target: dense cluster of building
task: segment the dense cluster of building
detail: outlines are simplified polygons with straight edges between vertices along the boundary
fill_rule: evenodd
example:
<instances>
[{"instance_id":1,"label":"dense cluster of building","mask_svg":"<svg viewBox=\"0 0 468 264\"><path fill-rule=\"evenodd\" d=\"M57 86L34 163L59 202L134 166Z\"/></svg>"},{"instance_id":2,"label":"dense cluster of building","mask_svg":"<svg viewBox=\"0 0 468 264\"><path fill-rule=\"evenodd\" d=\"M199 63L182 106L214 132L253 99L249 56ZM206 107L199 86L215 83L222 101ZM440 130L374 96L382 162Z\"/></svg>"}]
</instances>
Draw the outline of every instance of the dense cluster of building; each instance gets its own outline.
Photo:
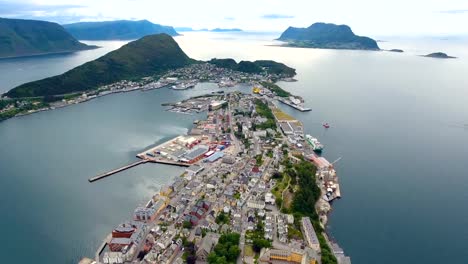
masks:
<instances>
[{"instance_id":1,"label":"dense cluster of building","mask_svg":"<svg viewBox=\"0 0 468 264\"><path fill-rule=\"evenodd\" d=\"M283 160L291 158L291 154L283 151L286 145L291 152L305 150L287 140L291 136L300 138L303 132L301 124L297 121L288 121L294 133L286 132L278 120L277 128L257 128L269 120L257 113L256 102L262 100L273 108L271 100L255 95L248 95L234 92L216 96L215 101L223 102L221 107L209 107L213 102L213 98L205 100L200 98L184 101L184 105L194 105L208 110L207 119L195 121L193 129L185 136L180 136L138 155L146 159L164 160L187 164L184 174L176 178L169 184L161 187L160 191L145 205L135 209L133 221L122 224L115 228L98 252L96 261L104 263L183 263L184 246L182 241L190 241L194 243L198 263L207 263L208 256L218 242L221 234L228 232L239 233L241 254L239 260L246 263L254 263L254 256L246 249L252 246L252 234L261 234L261 238L271 242L271 248L264 248L257 255L259 263L301 263L316 264L320 257L320 244L310 219L306 218L295 219L294 215L281 213L274 190L277 183L272 176L281 170ZM301 236L292 236L290 232L299 222L300 228L295 229ZM329 176L323 174L324 181L330 180Z\"/></svg>"}]
</instances>

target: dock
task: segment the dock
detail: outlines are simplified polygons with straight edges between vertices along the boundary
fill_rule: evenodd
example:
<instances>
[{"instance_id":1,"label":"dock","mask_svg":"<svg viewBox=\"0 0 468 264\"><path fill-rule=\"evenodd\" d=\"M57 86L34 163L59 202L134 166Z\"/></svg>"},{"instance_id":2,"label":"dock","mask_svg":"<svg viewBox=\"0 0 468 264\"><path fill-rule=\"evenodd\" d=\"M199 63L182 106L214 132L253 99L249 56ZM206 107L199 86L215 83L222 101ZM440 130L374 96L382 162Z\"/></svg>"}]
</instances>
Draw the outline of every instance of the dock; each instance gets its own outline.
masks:
<instances>
[{"instance_id":1,"label":"dock","mask_svg":"<svg viewBox=\"0 0 468 264\"><path fill-rule=\"evenodd\" d=\"M148 162L161 164L168 165L184 167L190 167L191 165L192 164L180 162L167 160L161 160L150 158L146 158L145 161Z\"/></svg>"},{"instance_id":2,"label":"dock","mask_svg":"<svg viewBox=\"0 0 468 264\"><path fill-rule=\"evenodd\" d=\"M112 237L112 233L111 233L106 236L108 237L106 237L98 248L95 254L95 260L98 264L100 260L100 256L109 242L111 241Z\"/></svg>"},{"instance_id":3,"label":"dock","mask_svg":"<svg viewBox=\"0 0 468 264\"><path fill-rule=\"evenodd\" d=\"M145 163L154 163L168 165L183 167L188 167L193 164L181 162L177 160L158 157L152 156L147 153L154 153L158 149L165 148L165 146L178 139L181 136L178 136L155 147L153 147L138 154L135 156L141 160L139 160L133 163L96 176L87 180L91 183L102 179L110 176L114 174L118 173Z\"/></svg>"},{"instance_id":4,"label":"dock","mask_svg":"<svg viewBox=\"0 0 468 264\"><path fill-rule=\"evenodd\" d=\"M112 175L123 171L134 167L145 163L149 162L149 160L144 159L139 161L138 161L125 166L119 168L96 176L91 178L87 181L92 182L93 182L107 177Z\"/></svg>"}]
</instances>

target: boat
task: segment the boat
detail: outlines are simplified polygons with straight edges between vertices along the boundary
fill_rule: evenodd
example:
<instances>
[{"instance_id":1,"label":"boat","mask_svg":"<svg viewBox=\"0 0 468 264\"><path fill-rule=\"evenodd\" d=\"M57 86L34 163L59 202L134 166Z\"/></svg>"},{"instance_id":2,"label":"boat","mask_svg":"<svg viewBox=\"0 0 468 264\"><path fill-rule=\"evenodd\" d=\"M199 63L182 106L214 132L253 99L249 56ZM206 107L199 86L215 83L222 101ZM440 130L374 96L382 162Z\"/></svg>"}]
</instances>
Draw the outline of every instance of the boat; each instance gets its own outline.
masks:
<instances>
[{"instance_id":1,"label":"boat","mask_svg":"<svg viewBox=\"0 0 468 264\"><path fill-rule=\"evenodd\" d=\"M323 127L328 129L329 127L330 129L330 125L328 123L324 123L323 126Z\"/></svg>"},{"instance_id":2,"label":"boat","mask_svg":"<svg viewBox=\"0 0 468 264\"><path fill-rule=\"evenodd\" d=\"M305 134L306 140L311 146L313 150L314 151L318 153L322 152L322 151L324 147L318 140L318 139L313 137L310 135L306 135Z\"/></svg>"},{"instance_id":3,"label":"boat","mask_svg":"<svg viewBox=\"0 0 468 264\"><path fill-rule=\"evenodd\" d=\"M313 110L310 108L305 107L301 104L295 104L289 100L281 98L278 98L278 101L291 107L302 112L307 112Z\"/></svg>"}]
</instances>

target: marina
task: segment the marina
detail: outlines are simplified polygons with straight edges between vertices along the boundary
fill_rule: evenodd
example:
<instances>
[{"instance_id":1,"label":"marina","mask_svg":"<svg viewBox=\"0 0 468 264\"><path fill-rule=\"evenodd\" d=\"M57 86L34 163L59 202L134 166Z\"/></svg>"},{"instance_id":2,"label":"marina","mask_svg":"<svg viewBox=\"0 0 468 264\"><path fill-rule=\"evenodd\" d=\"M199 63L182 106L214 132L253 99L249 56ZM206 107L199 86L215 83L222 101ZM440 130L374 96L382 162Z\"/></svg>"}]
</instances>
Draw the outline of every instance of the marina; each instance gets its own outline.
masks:
<instances>
[{"instance_id":1,"label":"marina","mask_svg":"<svg viewBox=\"0 0 468 264\"><path fill-rule=\"evenodd\" d=\"M193 121L193 128L185 135L177 136L137 154L140 161L99 176L95 180L144 163L151 162L187 167L184 173L168 184L161 187L146 204L134 208L133 219L117 225L96 252L95 261L99 263L158 263L173 264L175 259L180 259L186 248L181 239L185 239L199 248L203 248L208 239L218 238L208 242L215 246L220 233L234 232L244 236L242 244L251 244L252 229L264 221L267 225L261 228L261 238L272 242L271 253L260 253L259 258L265 264L279 259L280 250L288 248L304 263L317 264L323 249L329 241L319 242L317 237L323 234L316 231L309 218L284 213L282 208L290 208L290 202L295 196L285 190L302 187L291 185L290 179L286 185L273 180L271 175L279 173L282 162L316 172L315 177L320 193L313 209L319 216L315 225L326 226L328 213L331 209L330 203L341 196L337 175L332 163L314 153L317 149L305 142L303 124L280 110L269 97L260 99L254 95L233 92L214 96L210 95L198 96L180 102L168 104L190 111L194 108L207 112L206 119ZM296 221L300 226L304 236L289 239L288 231ZM212 249L208 247L206 253L197 253L197 260L203 262ZM228 216L227 224L221 227L217 219L221 215ZM243 246L239 260L246 257ZM250 128L254 123L257 127L256 132ZM343 258L350 264L350 259L343 254ZM307 176L313 178L315 174L311 173Z\"/></svg>"}]
</instances>

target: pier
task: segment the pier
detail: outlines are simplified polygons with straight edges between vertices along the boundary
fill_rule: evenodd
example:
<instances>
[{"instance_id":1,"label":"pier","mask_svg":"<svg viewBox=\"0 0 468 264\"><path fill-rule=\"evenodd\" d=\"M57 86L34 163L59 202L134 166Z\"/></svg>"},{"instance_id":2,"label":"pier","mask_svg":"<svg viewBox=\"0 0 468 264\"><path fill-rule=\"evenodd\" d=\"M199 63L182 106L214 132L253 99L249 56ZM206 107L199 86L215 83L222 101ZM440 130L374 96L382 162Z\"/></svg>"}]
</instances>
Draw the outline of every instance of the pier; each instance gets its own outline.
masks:
<instances>
[{"instance_id":1,"label":"pier","mask_svg":"<svg viewBox=\"0 0 468 264\"><path fill-rule=\"evenodd\" d=\"M119 168L96 176L91 178L87 181L92 182L93 182L107 177L112 175L123 171L139 165L149 162L148 160L141 160L133 163Z\"/></svg>"},{"instance_id":2,"label":"pier","mask_svg":"<svg viewBox=\"0 0 468 264\"><path fill-rule=\"evenodd\" d=\"M186 167L190 167L191 165L192 164L186 163L173 161L167 160L160 160L149 158L147 158L146 161L147 162L162 164L175 166Z\"/></svg>"},{"instance_id":3,"label":"pier","mask_svg":"<svg viewBox=\"0 0 468 264\"><path fill-rule=\"evenodd\" d=\"M182 136L178 136L155 147L153 147L143 152L136 155L140 160L125 166L116 169L96 176L87 180L91 183L102 179L123 171L137 166L142 164L149 163L154 163L168 165L183 167L188 167L192 165L192 164L179 161L175 159L163 157L164 156L156 157L155 152L159 149L163 149L169 153L170 145L179 138Z\"/></svg>"}]
</instances>

